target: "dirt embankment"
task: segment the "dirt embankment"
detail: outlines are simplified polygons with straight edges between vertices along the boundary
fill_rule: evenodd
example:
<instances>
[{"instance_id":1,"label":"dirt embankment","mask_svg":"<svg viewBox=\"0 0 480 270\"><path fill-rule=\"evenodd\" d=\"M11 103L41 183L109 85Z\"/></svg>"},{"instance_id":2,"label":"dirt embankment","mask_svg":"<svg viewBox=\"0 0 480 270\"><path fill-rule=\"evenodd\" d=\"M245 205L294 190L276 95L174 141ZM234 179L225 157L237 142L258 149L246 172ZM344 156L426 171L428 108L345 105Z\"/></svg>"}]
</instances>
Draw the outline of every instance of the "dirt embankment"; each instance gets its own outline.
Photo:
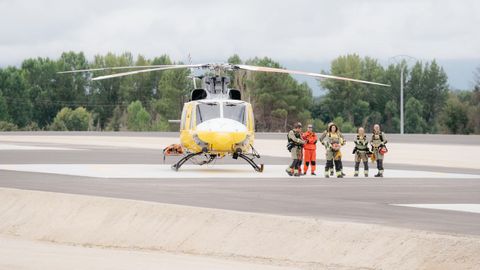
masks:
<instances>
[{"instance_id":1,"label":"dirt embankment","mask_svg":"<svg viewBox=\"0 0 480 270\"><path fill-rule=\"evenodd\" d=\"M154 250L223 257L236 257L240 259L267 260L279 265L295 265L321 268L325 267L379 269L480 269L480 238L476 237L449 235L366 224L326 221L310 218L300 218L191 207L118 199L7 189L0 189L0 234L17 236L27 239L90 246Z\"/></svg>"}]
</instances>

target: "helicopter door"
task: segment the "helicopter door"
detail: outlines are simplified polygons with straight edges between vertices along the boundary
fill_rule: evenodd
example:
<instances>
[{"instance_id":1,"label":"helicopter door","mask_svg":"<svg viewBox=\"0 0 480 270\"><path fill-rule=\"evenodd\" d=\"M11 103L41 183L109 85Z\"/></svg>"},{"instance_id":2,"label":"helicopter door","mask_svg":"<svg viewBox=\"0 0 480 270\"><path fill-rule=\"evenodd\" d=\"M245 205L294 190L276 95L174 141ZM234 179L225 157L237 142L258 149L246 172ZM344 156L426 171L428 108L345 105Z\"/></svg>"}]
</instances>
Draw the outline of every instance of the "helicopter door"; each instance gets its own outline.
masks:
<instances>
[{"instance_id":1,"label":"helicopter door","mask_svg":"<svg viewBox=\"0 0 480 270\"><path fill-rule=\"evenodd\" d=\"M186 106L187 108L185 114L185 129L190 130L194 129L193 128L192 113L193 104L187 104Z\"/></svg>"},{"instance_id":2,"label":"helicopter door","mask_svg":"<svg viewBox=\"0 0 480 270\"><path fill-rule=\"evenodd\" d=\"M253 132L254 130L255 125L254 124L254 118L253 111L251 106L250 104L247 108L248 114L248 120L247 127L249 131Z\"/></svg>"},{"instance_id":3,"label":"helicopter door","mask_svg":"<svg viewBox=\"0 0 480 270\"><path fill-rule=\"evenodd\" d=\"M185 130L186 128L185 123L186 125L186 118L188 105L186 104L185 104L182 111L181 118L180 127L180 131Z\"/></svg>"}]
</instances>

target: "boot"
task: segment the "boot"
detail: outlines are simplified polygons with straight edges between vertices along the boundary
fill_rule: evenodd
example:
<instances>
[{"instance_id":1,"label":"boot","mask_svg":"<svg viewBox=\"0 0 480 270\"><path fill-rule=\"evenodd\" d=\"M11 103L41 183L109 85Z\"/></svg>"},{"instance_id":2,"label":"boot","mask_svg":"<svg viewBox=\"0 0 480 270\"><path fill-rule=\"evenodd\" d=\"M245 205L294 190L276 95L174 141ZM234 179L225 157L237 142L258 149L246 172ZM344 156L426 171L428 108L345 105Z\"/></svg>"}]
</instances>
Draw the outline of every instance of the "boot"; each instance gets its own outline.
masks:
<instances>
[{"instance_id":1,"label":"boot","mask_svg":"<svg viewBox=\"0 0 480 270\"><path fill-rule=\"evenodd\" d=\"M293 176L297 177L300 176L301 171L300 173L299 170L296 168L298 167L294 167L293 172Z\"/></svg>"},{"instance_id":2,"label":"boot","mask_svg":"<svg viewBox=\"0 0 480 270\"><path fill-rule=\"evenodd\" d=\"M356 171L355 170L354 177L358 177L359 173L360 172Z\"/></svg>"},{"instance_id":3,"label":"boot","mask_svg":"<svg viewBox=\"0 0 480 270\"><path fill-rule=\"evenodd\" d=\"M364 176L367 177L368 177L368 169L369 171L368 162L369 161L365 162L364 163Z\"/></svg>"},{"instance_id":4,"label":"boot","mask_svg":"<svg viewBox=\"0 0 480 270\"><path fill-rule=\"evenodd\" d=\"M346 175L343 171L343 163L341 160L340 163L339 169L341 173L342 176L346 176Z\"/></svg>"},{"instance_id":5,"label":"boot","mask_svg":"<svg viewBox=\"0 0 480 270\"><path fill-rule=\"evenodd\" d=\"M330 178L328 177L333 176L333 160L327 160L325 166L325 170L324 172L325 178Z\"/></svg>"},{"instance_id":6,"label":"boot","mask_svg":"<svg viewBox=\"0 0 480 270\"><path fill-rule=\"evenodd\" d=\"M383 177L383 173L378 172L375 176L374 174L374 177Z\"/></svg>"}]
</instances>

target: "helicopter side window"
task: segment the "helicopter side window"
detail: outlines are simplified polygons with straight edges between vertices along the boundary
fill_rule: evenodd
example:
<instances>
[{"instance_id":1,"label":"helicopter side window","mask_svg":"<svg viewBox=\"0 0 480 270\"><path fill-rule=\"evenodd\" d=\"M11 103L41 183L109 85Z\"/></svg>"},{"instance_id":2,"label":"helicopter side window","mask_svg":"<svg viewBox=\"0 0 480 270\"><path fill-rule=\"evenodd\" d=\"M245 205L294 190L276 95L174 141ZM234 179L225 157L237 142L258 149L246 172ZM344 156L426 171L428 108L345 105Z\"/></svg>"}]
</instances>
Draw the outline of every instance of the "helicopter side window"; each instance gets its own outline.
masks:
<instances>
[{"instance_id":1,"label":"helicopter side window","mask_svg":"<svg viewBox=\"0 0 480 270\"><path fill-rule=\"evenodd\" d=\"M243 124L246 125L246 108L245 104L228 103L224 103L223 106L223 112L224 118L226 118L234 120Z\"/></svg>"},{"instance_id":2,"label":"helicopter side window","mask_svg":"<svg viewBox=\"0 0 480 270\"><path fill-rule=\"evenodd\" d=\"M196 123L197 125L208 120L216 118L220 118L220 107L218 103L214 102L210 102L208 103L198 103L196 107Z\"/></svg>"},{"instance_id":3,"label":"helicopter side window","mask_svg":"<svg viewBox=\"0 0 480 270\"><path fill-rule=\"evenodd\" d=\"M187 107L185 104L182 111L181 119L180 130L185 130L186 123Z\"/></svg>"}]
</instances>

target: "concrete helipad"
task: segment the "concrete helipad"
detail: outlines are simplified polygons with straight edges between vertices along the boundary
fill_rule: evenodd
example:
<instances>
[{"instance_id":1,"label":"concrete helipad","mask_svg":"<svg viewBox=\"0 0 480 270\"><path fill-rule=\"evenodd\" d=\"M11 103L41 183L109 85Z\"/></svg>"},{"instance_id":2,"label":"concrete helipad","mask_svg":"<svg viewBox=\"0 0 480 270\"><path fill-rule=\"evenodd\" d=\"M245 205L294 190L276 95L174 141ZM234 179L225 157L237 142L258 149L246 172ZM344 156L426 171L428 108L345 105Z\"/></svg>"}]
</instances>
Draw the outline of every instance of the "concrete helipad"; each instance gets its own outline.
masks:
<instances>
[{"instance_id":1,"label":"concrete helipad","mask_svg":"<svg viewBox=\"0 0 480 270\"><path fill-rule=\"evenodd\" d=\"M257 173L245 162L226 157L215 164L200 166L187 163L178 172L171 170L170 165L179 157L171 157L163 164L160 148L179 140L175 134L137 133L25 133L13 134L0 134L0 187L5 187L102 196L225 209L297 216L305 216L361 222L387 224L395 226L462 233L480 234L480 214L462 211L443 211L425 207L400 207L392 204L413 205L444 204L480 204L480 166L477 159L470 158L467 162L439 154L443 151L474 151L465 153L466 157L476 157L480 144L480 137L464 137L416 135L389 136L393 146L385 161L385 177L380 179L372 177L377 171L374 164L370 163L370 177L364 178L362 167L358 178L353 178L352 158L346 148L344 156L346 177L342 179L333 178L325 179L322 174L324 162L321 148L318 149L317 176L288 177L284 171L290 160L284 146L283 135L267 134L257 134L256 146L262 154L269 153L273 155L261 158L266 167L263 173ZM415 153L431 149L428 162ZM457 141L469 144L452 145ZM406 156L402 151L414 151Z\"/></svg>"},{"instance_id":2,"label":"concrete helipad","mask_svg":"<svg viewBox=\"0 0 480 270\"><path fill-rule=\"evenodd\" d=\"M251 178L257 179L264 178L289 178L296 179L289 176L285 173L286 165L266 165L262 173L255 172L249 165L212 165L212 164L200 166L196 165L185 165L178 171L173 171L170 165L138 164L9 164L7 165L0 165L0 170L2 170L56 174L78 176L102 178L130 178L143 179L147 178L164 179L173 179L177 178L190 179L206 179ZM426 171L398 170L386 170L383 178L446 178L450 179L459 178L480 178L480 175L472 174L449 173ZM298 179L324 179L322 171L323 167L320 167L316 177L309 174ZM353 168L345 166L344 170L348 177L353 177ZM372 179L377 170L372 168L369 179ZM360 170L359 180L366 179L363 175L363 170Z\"/></svg>"},{"instance_id":3,"label":"concrete helipad","mask_svg":"<svg viewBox=\"0 0 480 270\"><path fill-rule=\"evenodd\" d=\"M33 236L36 228L44 228L43 221L34 226L27 221L33 216L46 219L62 207L65 215L56 218L59 226L72 226L64 222L65 217L72 217L67 204L72 202L72 194L89 195L85 203L100 201L99 206L85 212L79 205L75 209L83 216L71 223L81 226L83 221L102 222L90 214L106 214L106 228L116 228L122 232L118 236L126 235L124 228L146 232L145 228L132 227L130 218L122 218L124 209L117 206L118 216L126 227L115 227L111 221L112 213L104 208L103 199L112 198L112 205L123 198L126 208L139 201L146 204L146 218L138 217L135 206L129 215L150 224L152 204L190 206L222 212L233 210L254 215L277 215L288 219L303 218L312 220L323 229L325 222L345 222L353 225L352 230L344 228L337 236L349 236L352 242L330 239L333 246L342 243L351 250L361 250L357 245L363 233L353 233L353 228L370 228L371 238L366 247L372 248L371 240L379 241L377 227L398 229L399 235L391 235L384 239L394 239L398 245L393 248L396 252L407 247L411 249L410 257L423 253L415 250L419 245L417 236L406 236L414 230L428 231L422 235L453 235L461 235L462 240L474 245L480 234L480 213L480 166L477 157L480 147L480 137L462 137L463 144L453 145L457 137L430 136L391 136L390 152L386 157L384 178L373 178L376 171L375 164L370 163L370 177L364 178L362 168L358 178L353 177L351 145L343 149L346 178L340 179L334 177L327 179L322 176L324 149L318 148L317 176L288 177L284 170L291 161L285 149L284 135L259 134L255 145L262 155L261 163L265 163L265 172L257 173L245 162L226 157L215 164L199 166L188 163L177 172L169 167L178 157L167 158L164 165L161 150L165 145L178 141L174 134L110 133L29 133L12 135L0 134L0 188L14 188L19 196L29 190L55 192L50 196L40 196L46 200L41 204L39 199L28 200L18 206L8 198L1 213L10 213L9 218L3 217L3 223L15 220L5 231L15 233L21 224L31 226ZM62 239L67 235L82 241L82 234L67 233L61 229L52 231ZM274 229L251 227L252 231L282 231L285 227L283 223ZM46 246L38 246L32 253L55 251ZM460 159L444 154L460 152L466 159ZM241 219L231 228L245 229ZM463 259L465 255L465 249L457 255L445 255ZM323 248L313 240L311 251ZM18 243L8 242L4 246L10 250ZM55 195L62 199L54 203L49 200ZM371 256L359 256L360 260L380 254L374 251ZM140 237L136 243L143 243L149 236ZM301 237L295 228L290 235ZM205 243L212 238L206 237L197 243ZM316 232L307 225L305 232ZM454 245L447 244L453 252L457 251ZM330 245L326 250L338 254ZM461 246L473 252L478 249ZM219 237L219 247L225 242ZM436 247L431 254L439 254ZM25 243L30 248L36 243ZM16 253L28 255L25 250ZM332 232L338 232L338 228L334 226ZM297 242L303 246L304 238ZM414 265L403 269L416 269ZM328 232L325 237L330 238L332 233ZM117 241L115 236L109 246ZM158 229L157 222L151 228ZM63 246L61 252L70 249ZM26 218L18 216L21 211ZM435 242L437 248L443 244ZM458 243L450 240L444 243ZM49 214L39 214L39 210ZM323 250L317 254L327 254ZM261 249L263 244L255 245Z\"/></svg>"},{"instance_id":4,"label":"concrete helipad","mask_svg":"<svg viewBox=\"0 0 480 270\"><path fill-rule=\"evenodd\" d=\"M54 147L38 146L26 145L6 144L0 144L0 151L2 150L19 151L23 150L24 151L67 151L84 150L82 149L73 148L59 147Z\"/></svg>"}]
</instances>

